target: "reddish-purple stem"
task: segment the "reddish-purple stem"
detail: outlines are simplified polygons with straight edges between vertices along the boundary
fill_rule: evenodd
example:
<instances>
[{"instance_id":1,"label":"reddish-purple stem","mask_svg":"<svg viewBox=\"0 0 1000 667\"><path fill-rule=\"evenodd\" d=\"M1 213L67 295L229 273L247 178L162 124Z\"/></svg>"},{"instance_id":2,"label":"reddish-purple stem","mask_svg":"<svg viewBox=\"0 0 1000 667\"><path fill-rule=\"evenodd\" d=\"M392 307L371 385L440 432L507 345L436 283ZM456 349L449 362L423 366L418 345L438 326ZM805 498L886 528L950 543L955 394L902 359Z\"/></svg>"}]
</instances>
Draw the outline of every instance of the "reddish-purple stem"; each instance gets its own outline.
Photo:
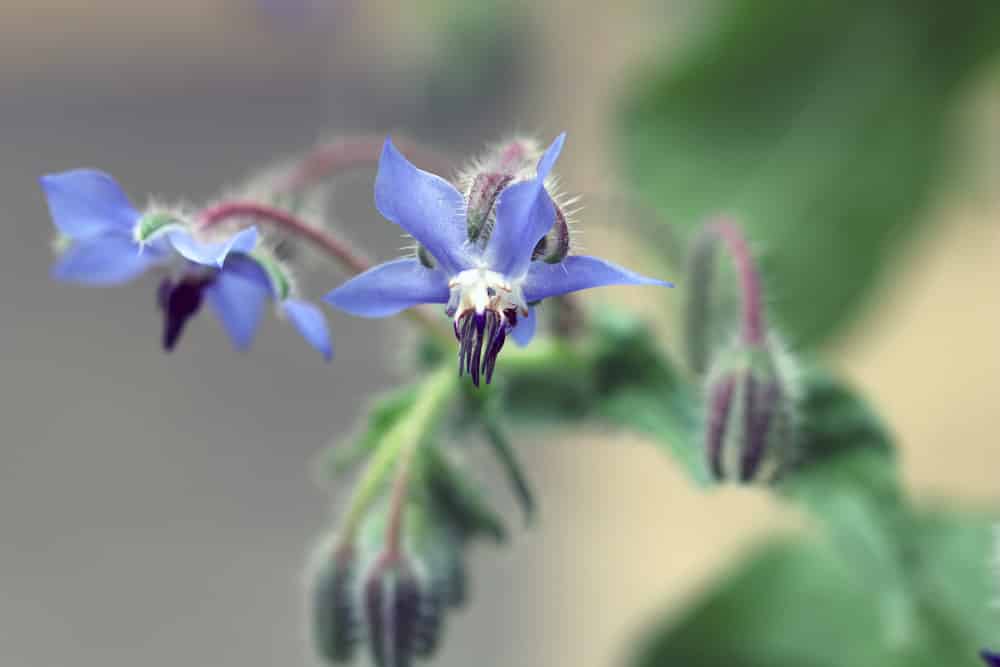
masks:
<instances>
[{"instance_id":1,"label":"reddish-purple stem","mask_svg":"<svg viewBox=\"0 0 1000 667\"><path fill-rule=\"evenodd\" d=\"M764 327L760 278L746 239L739 226L729 221L718 221L709 226L724 242L731 258L736 266L741 286L743 311L743 328L742 333L745 343L752 345L761 345L764 341Z\"/></svg>"},{"instance_id":2,"label":"reddish-purple stem","mask_svg":"<svg viewBox=\"0 0 1000 667\"><path fill-rule=\"evenodd\" d=\"M406 456L399 463L400 471L394 482L391 499L389 520L386 532L384 557L390 561L398 560L402 554L402 532L406 502L408 492L410 473L410 464L411 456Z\"/></svg>"},{"instance_id":3,"label":"reddish-purple stem","mask_svg":"<svg viewBox=\"0 0 1000 667\"><path fill-rule=\"evenodd\" d=\"M352 273L362 273L371 267L371 263L350 246L347 242L321 229L311 226L285 210L256 202L244 201L225 201L203 209L199 215L199 223L204 229L236 219L250 219L271 224L294 236L304 239L326 252Z\"/></svg>"},{"instance_id":4,"label":"reddish-purple stem","mask_svg":"<svg viewBox=\"0 0 1000 667\"><path fill-rule=\"evenodd\" d=\"M374 136L360 136L340 139L317 147L304 156L285 179L275 189L280 192L294 192L306 189L328 179L337 173L345 170L369 167L377 165L385 139ZM434 173L445 174L451 169L451 161L440 154L406 138L400 138L394 141L397 147L417 164Z\"/></svg>"}]
</instances>

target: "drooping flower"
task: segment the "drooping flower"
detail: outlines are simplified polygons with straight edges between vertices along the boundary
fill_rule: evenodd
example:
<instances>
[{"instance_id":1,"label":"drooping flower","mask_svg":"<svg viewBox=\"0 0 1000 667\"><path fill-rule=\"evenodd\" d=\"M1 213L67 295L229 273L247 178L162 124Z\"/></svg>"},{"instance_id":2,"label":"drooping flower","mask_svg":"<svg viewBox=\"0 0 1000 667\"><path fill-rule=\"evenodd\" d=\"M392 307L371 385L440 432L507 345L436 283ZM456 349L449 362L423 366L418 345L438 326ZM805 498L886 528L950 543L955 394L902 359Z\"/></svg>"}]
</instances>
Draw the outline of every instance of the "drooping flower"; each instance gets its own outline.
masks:
<instances>
[{"instance_id":1,"label":"drooping flower","mask_svg":"<svg viewBox=\"0 0 1000 667\"><path fill-rule=\"evenodd\" d=\"M496 359L509 335L520 344L528 344L536 329L533 305L547 298L594 287L625 284L670 286L667 282L643 276L593 256L560 254L544 258L535 253L561 215L546 188L546 181L562 148L565 135L560 135L539 159L534 175L518 180L515 173L471 179L494 190L484 197L481 189L471 188L468 201L451 183L413 166L387 138L381 155L375 187L375 205L382 215L411 234L434 261L430 267L422 256L394 260L375 267L340 286L325 297L333 306L362 317L385 317L420 304L445 304L458 340L460 372L468 372L477 386L481 372L490 383Z\"/></svg>"},{"instance_id":2,"label":"drooping flower","mask_svg":"<svg viewBox=\"0 0 1000 667\"><path fill-rule=\"evenodd\" d=\"M237 348L246 349L251 343L267 299L276 300L279 310L307 341L329 360L333 351L324 316L315 305L290 296L288 281L281 278L279 269L257 250L258 234L255 227L246 228L219 238L200 238L174 214L158 211L139 213L113 178L104 173L86 168L43 176L40 180L55 225L63 237L64 248L52 269L54 279L92 286L109 286L125 283L152 269L165 273L157 292L159 305L164 314L163 348L173 349L187 321L197 313L206 298Z\"/></svg>"}]
</instances>

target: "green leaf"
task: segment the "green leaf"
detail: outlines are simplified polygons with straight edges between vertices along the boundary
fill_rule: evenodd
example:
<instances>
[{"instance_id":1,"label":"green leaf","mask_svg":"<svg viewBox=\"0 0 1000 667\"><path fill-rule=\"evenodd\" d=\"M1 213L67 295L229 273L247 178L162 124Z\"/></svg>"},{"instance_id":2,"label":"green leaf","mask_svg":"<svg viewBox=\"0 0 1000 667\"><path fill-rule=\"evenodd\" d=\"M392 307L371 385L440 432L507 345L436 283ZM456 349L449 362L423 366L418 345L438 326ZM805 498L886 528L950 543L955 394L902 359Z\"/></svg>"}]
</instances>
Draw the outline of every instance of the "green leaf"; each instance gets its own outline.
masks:
<instances>
[{"instance_id":1,"label":"green leaf","mask_svg":"<svg viewBox=\"0 0 1000 667\"><path fill-rule=\"evenodd\" d=\"M484 499L481 489L449 461L445 454L439 447L429 446L422 449L424 469L423 473L429 493L437 514L446 518L464 539L482 536L491 538L499 544L507 540L507 532L502 519Z\"/></svg>"},{"instance_id":2,"label":"green leaf","mask_svg":"<svg viewBox=\"0 0 1000 667\"><path fill-rule=\"evenodd\" d=\"M636 319L614 312L606 312L597 324L598 340L594 357L594 381L599 397L596 408L602 418L647 435L662 445L697 482L704 483L709 479L700 440L701 431L699 423L700 411L698 390L684 378L661 349L649 330Z\"/></svg>"},{"instance_id":3,"label":"green leaf","mask_svg":"<svg viewBox=\"0 0 1000 667\"><path fill-rule=\"evenodd\" d=\"M783 542L767 546L722 580L718 586L678 617L669 620L649 636L632 663L638 667L660 667L671 665L690 667L891 667L899 663L888 661L881 611L846 563L820 544Z\"/></svg>"},{"instance_id":4,"label":"green leaf","mask_svg":"<svg viewBox=\"0 0 1000 667\"><path fill-rule=\"evenodd\" d=\"M733 214L747 225L750 238L760 244L770 300L782 329L797 346L820 343L848 321L903 240L917 230L921 210L939 173L945 152L948 113L970 74L999 48L1000 6L995 0L828 2L824 0L731 0L685 56L668 67L648 72L626 101L621 121L622 155L632 182L666 219L690 230L719 212Z\"/></svg>"},{"instance_id":5,"label":"green leaf","mask_svg":"<svg viewBox=\"0 0 1000 667\"><path fill-rule=\"evenodd\" d=\"M1000 615L995 605L1000 596L995 529L998 516L980 512L935 509L917 514L908 532L905 544L912 584L919 599L926 628L924 632L928 654L946 660L935 664L981 665L973 656L982 648L1000 649ZM963 662L952 662L944 656L962 656Z\"/></svg>"},{"instance_id":6,"label":"green leaf","mask_svg":"<svg viewBox=\"0 0 1000 667\"><path fill-rule=\"evenodd\" d=\"M353 436L328 448L321 456L319 467L323 477L331 479L349 471L372 452L382 440L388 431L402 419L414 404L418 395L418 385L409 385L387 393L372 400L369 407L367 419Z\"/></svg>"},{"instance_id":7,"label":"green leaf","mask_svg":"<svg viewBox=\"0 0 1000 667\"><path fill-rule=\"evenodd\" d=\"M489 443L502 467L515 496L522 510L526 524L530 524L534 519L536 508L533 492L514 449L496 416L488 413L483 415L483 430Z\"/></svg>"},{"instance_id":8,"label":"green leaf","mask_svg":"<svg viewBox=\"0 0 1000 667\"><path fill-rule=\"evenodd\" d=\"M846 557L854 563L858 578L889 595L904 595L900 591L906 587L903 557L900 545L908 511L900 489L894 450L890 437L881 421L863 399L824 370L814 367L805 370L801 377L803 393L800 406L800 429L796 464L779 484L778 490L811 511Z\"/></svg>"}]
</instances>

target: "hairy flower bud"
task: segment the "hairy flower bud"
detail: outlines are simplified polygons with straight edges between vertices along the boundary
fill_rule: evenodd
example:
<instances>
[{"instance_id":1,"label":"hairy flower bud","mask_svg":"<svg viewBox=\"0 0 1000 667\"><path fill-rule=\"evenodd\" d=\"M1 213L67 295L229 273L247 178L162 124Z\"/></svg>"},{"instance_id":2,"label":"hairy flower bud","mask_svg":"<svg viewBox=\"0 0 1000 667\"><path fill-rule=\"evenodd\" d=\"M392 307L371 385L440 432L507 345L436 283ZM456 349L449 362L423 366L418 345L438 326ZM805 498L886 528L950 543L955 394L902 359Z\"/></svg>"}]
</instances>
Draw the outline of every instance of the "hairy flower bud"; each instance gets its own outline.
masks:
<instances>
[{"instance_id":1,"label":"hairy flower bud","mask_svg":"<svg viewBox=\"0 0 1000 667\"><path fill-rule=\"evenodd\" d=\"M571 243L569 225L565 214L557 203L553 202L555 211L555 222L550 232L539 240L533 251L532 260L540 260L554 265L564 260L569 253Z\"/></svg>"},{"instance_id":2,"label":"hairy flower bud","mask_svg":"<svg viewBox=\"0 0 1000 667\"><path fill-rule=\"evenodd\" d=\"M513 175L495 172L479 172L473 179L467 195L467 224L468 238L474 242L478 240L490 221L497 198L504 188L508 186L513 180Z\"/></svg>"},{"instance_id":3,"label":"hairy flower bud","mask_svg":"<svg viewBox=\"0 0 1000 667\"><path fill-rule=\"evenodd\" d=\"M311 599L312 633L317 652L330 663L343 663L353 660L360 633L360 617L355 585L356 558L352 547L336 551L332 558L324 557L314 576Z\"/></svg>"},{"instance_id":4,"label":"hairy flower bud","mask_svg":"<svg viewBox=\"0 0 1000 667\"><path fill-rule=\"evenodd\" d=\"M709 373L707 387L705 429L705 443L709 469L714 479L743 482L770 482L777 478L787 464L794 438L792 414L794 399L790 374L784 373L766 345L757 346L741 343L719 355Z\"/></svg>"},{"instance_id":5,"label":"hairy flower bud","mask_svg":"<svg viewBox=\"0 0 1000 667\"><path fill-rule=\"evenodd\" d=\"M435 651L442 624L442 606L439 600L418 576L410 562L402 557L387 552L378 558L365 580L363 592L365 617L372 659L377 667L407 667L412 664L414 657L427 657Z\"/></svg>"}]
</instances>

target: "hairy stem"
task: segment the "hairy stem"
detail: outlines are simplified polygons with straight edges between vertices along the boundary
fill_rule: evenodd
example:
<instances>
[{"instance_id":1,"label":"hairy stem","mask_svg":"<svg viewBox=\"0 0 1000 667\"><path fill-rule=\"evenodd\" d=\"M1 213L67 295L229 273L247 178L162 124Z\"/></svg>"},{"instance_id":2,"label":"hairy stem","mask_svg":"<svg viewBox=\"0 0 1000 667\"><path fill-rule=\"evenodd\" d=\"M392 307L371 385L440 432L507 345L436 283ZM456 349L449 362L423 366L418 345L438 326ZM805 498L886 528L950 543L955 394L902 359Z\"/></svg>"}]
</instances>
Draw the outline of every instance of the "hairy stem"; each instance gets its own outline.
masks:
<instances>
[{"instance_id":1,"label":"hairy stem","mask_svg":"<svg viewBox=\"0 0 1000 667\"><path fill-rule=\"evenodd\" d=\"M369 260L352 247L350 243L330 232L308 224L295 215L283 209L256 202L246 201L225 201L203 209L198 216L199 224L203 229L240 219L249 219L274 226L291 235L302 239L321 250L347 272L355 276L367 270L373 266ZM418 309L407 309L404 314L428 333L437 341L450 343L450 335L424 312Z\"/></svg>"},{"instance_id":2,"label":"hairy stem","mask_svg":"<svg viewBox=\"0 0 1000 667\"><path fill-rule=\"evenodd\" d=\"M392 501L392 514L389 527L389 537L397 541L401 526L401 517L409 481L410 470L416 453L420 446L430 434L458 388L458 380L449 363L436 371L421 386L419 396L407 415L386 434L372 456L361 478L356 486L341 527L340 536L341 544L351 544L367 511L383 490L387 479L393 470L399 470Z\"/></svg>"},{"instance_id":3,"label":"hairy stem","mask_svg":"<svg viewBox=\"0 0 1000 667\"><path fill-rule=\"evenodd\" d=\"M289 174L276 188L279 192L300 192L317 185L346 170L370 167L377 165L385 139L377 136L359 136L339 139L316 147L309 152L294 166ZM451 169L451 161L435 151L405 138L395 139L395 144L417 164L434 173L445 174Z\"/></svg>"},{"instance_id":4,"label":"hairy stem","mask_svg":"<svg viewBox=\"0 0 1000 667\"><path fill-rule=\"evenodd\" d=\"M208 228L238 219L251 219L272 225L293 236L301 238L318 248L333 259L344 269L354 275L363 272L371 267L371 262L357 251L346 241L325 230L310 225L291 213L283 209L256 202L246 201L225 201L203 209L199 215L199 223L202 228Z\"/></svg>"},{"instance_id":5,"label":"hairy stem","mask_svg":"<svg viewBox=\"0 0 1000 667\"><path fill-rule=\"evenodd\" d=\"M738 272L742 297L742 335L744 342L750 345L761 345L764 341L764 319L762 303L760 276L749 248L746 238L738 225L729 221L717 221L709 225L708 229L723 241Z\"/></svg>"}]
</instances>

